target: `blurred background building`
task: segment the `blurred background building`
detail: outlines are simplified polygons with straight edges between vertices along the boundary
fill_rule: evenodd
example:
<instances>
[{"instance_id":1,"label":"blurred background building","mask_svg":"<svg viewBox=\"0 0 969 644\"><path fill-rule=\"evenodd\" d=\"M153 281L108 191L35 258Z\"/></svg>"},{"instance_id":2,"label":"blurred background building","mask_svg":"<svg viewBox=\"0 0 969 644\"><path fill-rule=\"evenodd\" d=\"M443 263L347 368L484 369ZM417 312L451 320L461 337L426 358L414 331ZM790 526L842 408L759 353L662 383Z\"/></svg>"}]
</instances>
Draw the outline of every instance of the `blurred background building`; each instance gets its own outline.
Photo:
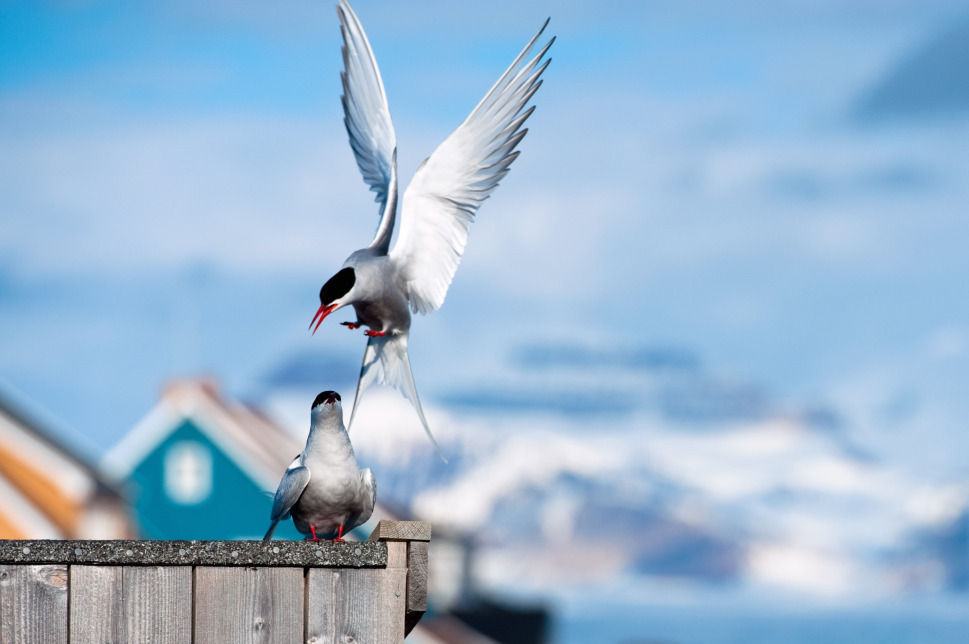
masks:
<instances>
[{"instance_id":1,"label":"blurred background building","mask_svg":"<svg viewBox=\"0 0 969 644\"><path fill-rule=\"evenodd\" d=\"M177 380L167 385L159 401L148 413L105 457L103 467L110 477L128 492L132 510L141 537L149 539L260 539L265 532L274 491L283 472L304 445L247 405L226 402L221 396L214 381L196 380ZM279 538L303 538L290 523L280 526Z\"/></svg>"},{"instance_id":2,"label":"blurred background building","mask_svg":"<svg viewBox=\"0 0 969 644\"><path fill-rule=\"evenodd\" d=\"M309 402L300 405L304 422L287 430L276 424L256 407L225 398L214 379L180 379L167 383L156 405L107 453L101 466L114 487L125 491L125 499L116 498L119 516L137 527L136 536L143 539L261 539L268 525L272 495L284 470L303 448L309 421ZM547 641L548 615L540 607L529 610L507 606L496 600L485 601L472 583L473 540L451 535L445 526L435 530L431 549L434 562L429 571L429 611L411 638L417 642L484 642L493 641L530 643ZM410 518L407 514L391 510L380 501L382 485L378 479L378 505L371 520L355 529L348 539L366 539L379 520ZM289 520L278 526L274 539L303 539ZM99 537L62 535L74 538L121 538L118 534ZM488 633L496 634L497 640L488 639Z\"/></svg>"},{"instance_id":3,"label":"blurred background building","mask_svg":"<svg viewBox=\"0 0 969 644\"><path fill-rule=\"evenodd\" d=\"M3 500L0 510L0 538L15 539L107 539L130 538L136 534L131 522L127 504L117 488L104 477L98 469L61 442L49 429L43 427L4 395L0 395L0 496Z\"/></svg>"}]
</instances>

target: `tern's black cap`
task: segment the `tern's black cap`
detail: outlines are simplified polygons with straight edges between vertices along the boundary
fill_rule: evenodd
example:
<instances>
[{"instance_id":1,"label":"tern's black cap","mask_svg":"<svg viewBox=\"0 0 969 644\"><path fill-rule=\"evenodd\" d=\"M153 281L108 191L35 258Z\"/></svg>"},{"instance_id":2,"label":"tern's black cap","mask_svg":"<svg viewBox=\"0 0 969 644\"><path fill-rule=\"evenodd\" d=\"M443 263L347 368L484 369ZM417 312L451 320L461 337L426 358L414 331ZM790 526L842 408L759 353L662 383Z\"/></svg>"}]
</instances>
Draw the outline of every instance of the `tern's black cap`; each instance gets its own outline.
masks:
<instances>
[{"instance_id":1,"label":"tern's black cap","mask_svg":"<svg viewBox=\"0 0 969 644\"><path fill-rule=\"evenodd\" d=\"M315 408L333 398L334 398L338 401L342 400L340 396L337 392L331 390L327 390L318 394L313 403L311 409Z\"/></svg>"},{"instance_id":2,"label":"tern's black cap","mask_svg":"<svg viewBox=\"0 0 969 644\"><path fill-rule=\"evenodd\" d=\"M322 305L328 305L347 294L351 289L355 282L355 273L353 267L345 267L339 271L324 284L320 291L320 300Z\"/></svg>"}]
</instances>

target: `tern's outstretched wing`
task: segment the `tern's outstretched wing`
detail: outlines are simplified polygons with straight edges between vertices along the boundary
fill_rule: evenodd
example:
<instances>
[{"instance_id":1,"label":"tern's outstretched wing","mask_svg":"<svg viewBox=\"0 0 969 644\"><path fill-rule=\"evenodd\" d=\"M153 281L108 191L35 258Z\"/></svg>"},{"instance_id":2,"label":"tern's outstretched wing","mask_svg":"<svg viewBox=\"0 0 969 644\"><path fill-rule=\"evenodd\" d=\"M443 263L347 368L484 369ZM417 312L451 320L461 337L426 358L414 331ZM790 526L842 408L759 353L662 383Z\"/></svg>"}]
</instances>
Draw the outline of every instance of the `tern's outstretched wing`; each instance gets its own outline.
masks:
<instances>
[{"instance_id":1,"label":"tern's outstretched wing","mask_svg":"<svg viewBox=\"0 0 969 644\"><path fill-rule=\"evenodd\" d=\"M414 381L407 351L407 333L369 338L367 345L348 426L348 431L352 424L363 393L375 382L388 385L398 390L414 407L427 435L430 439L442 460L446 463L446 459L432 434L423 412Z\"/></svg>"},{"instance_id":2,"label":"tern's outstretched wing","mask_svg":"<svg viewBox=\"0 0 969 644\"><path fill-rule=\"evenodd\" d=\"M270 540L280 520L288 518L290 511L305 489L311 477L310 470L304 466L299 465L299 455L284 474L276 491L271 512L271 524L263 539L266 541Z\"/></svg>"},{"instance_id":3,"label":"tern's outstretched wing","mask_svg":"<svg viewBox=\"0 0 969 644\"><path fill-rule=\"evenodd\" d=\"M360 21L346 0L341 0L337 8L344 42L343 48L344 70L341 75L344 92L342 99L345 117L344 121L356 160L365 181L376 194L376 200L380 205L381 217L377 232L370 246L382 254L387 254L393 230L397 199L396 138L379 69Z\"/></svg>"},{"instance_id":4,"label":"tern's outstretched wing","mask_svg":"<svg viewBox=\"0 0 969 644\"><path fill-rule=\"evenodd\" d=\"M422 164L404 194L399 237L390 255L400 267L405 281L409 302L414 311L426 313L441 307L466 244L469 228L477 209L508 171L518 152L514 150L528 130L521 127L535 109L524 107L541 85L540 77L551 59L543 59L554 41L554 37L531 59L526 58L549 22L544 25L461 125Z\"/></svg>"}]
</instances>

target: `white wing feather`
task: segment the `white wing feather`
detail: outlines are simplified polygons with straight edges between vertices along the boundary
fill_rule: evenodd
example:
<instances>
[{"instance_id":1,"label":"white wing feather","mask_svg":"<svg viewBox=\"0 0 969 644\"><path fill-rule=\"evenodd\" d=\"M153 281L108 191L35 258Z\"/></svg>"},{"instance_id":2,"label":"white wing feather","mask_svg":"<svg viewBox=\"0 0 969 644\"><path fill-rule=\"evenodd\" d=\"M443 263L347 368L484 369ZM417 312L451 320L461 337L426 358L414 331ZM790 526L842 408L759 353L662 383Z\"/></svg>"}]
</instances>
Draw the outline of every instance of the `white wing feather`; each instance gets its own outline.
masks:
<instances>
[{"instance_id":1,"label":"white wing feather","mask_svg":"<svg viewBox=\"0 0 969 644\"><path fill-rule=\"evenodd\" d=\"M397 197L396 176L396 137L379 69L362 25L353 10L345 0L337 7L344 44L342 49L344 68L341 77L344 93L341 99L345 116L344 121L357 163L365 181L376 194L375 200L380 204L381 219L373 245L381 245L386 254L392 232Z\"/></svg>"},{"instance_id":2,"label":"white wing feather","mask_svg":"<svg viewBox=\"0 0 969 644\"><path fill-rule=\"evenodd\" d=\"M421 313L429 313L442 305L466 244L470 225L478 208L505 175L518 153L515 149L528 130L521 127L535 108L524 108L541 84L540 76L551 60L542 60L554 41L554 37L530 60L523 62L548 24L547 21L466 119L422 164L404 194L399 237L391 254L404 280L411 309Z\"/></svg>"}]
</instances>

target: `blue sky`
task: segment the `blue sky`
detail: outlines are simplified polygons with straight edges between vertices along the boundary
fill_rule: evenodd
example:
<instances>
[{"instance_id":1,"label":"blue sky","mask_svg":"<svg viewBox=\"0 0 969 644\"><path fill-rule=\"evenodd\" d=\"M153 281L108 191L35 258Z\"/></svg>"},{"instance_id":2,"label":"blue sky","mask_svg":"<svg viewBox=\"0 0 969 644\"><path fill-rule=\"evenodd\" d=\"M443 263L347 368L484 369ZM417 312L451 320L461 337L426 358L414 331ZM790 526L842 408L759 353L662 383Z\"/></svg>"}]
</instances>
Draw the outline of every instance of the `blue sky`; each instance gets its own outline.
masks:
<instances>
[{"instance_id":1,"label":"blue sky","mask_svg":"<svg viewBox=\"0 0 969 644\"><path fill-rule=\"evenodd\" d=\"M385 5L362 1L354 4L376 51L398 133L402 179L460 122L548 14L557 40L519 161L478 215L463 262L443 310L415 323L411 348L418 385L426 401L444 400L453 384L497 379L522 345L545 341L596 347L676 346L690 349L712 370L762 387L785 404L833 404L861 434L877 435L893 422L909 429L892 436L929 436L943 461L969 409L959 383L969 376L968 222L967 111L892 117L890 91L886 118L856 119L857 105L949 27L966 20L951 2L621 3L497 3L469 6L440 2ZM331 3L59 3L23 2L0 7L0 383L95 454L112 444L147 410L168 377L205 372L215 374L236 394L258 393L262 375L285 356L301 352L343 356L352 379L363 343L334 323L310 339L306 332L319 286L374 230L376 210L353 162L341 120L339 28ZM965 64L932 72L965 83Z\"/></svg>"}]
</instances>

